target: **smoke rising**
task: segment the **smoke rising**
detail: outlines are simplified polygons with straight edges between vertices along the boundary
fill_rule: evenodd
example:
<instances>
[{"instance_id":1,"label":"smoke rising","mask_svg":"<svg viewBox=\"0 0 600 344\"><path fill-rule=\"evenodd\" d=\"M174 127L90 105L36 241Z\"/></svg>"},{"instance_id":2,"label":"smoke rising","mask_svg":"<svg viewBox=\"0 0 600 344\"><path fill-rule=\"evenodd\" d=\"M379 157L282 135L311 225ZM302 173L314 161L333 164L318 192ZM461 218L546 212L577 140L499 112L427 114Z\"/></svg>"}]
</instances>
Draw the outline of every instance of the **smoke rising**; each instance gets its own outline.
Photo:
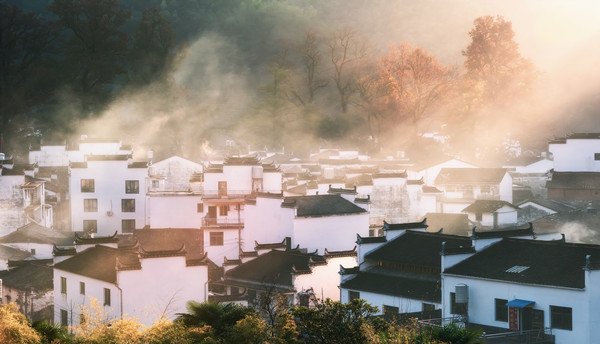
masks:
<instances>
[{"instance_id":1,"label":"smoke rising","mask_svg":"<svg viewBox=\"0 0 600 344\"><path fill-rule=\"evenodd\" d=\"M145 149L155 149L160 157L176 154L196 159L201 157L200 146L208 144L222 146L226 140L232 139L241 144L260 143L260 132L272 130L266 127L268 118L252 116L258 104L258 89L272 80L267 68L275 52L281 53L301 40L305 30L313 29L325 37L341 27L351 27L367 39L378 57L391 45L404 41L416 47L422 47L447 65L461 66L465 59L461 53L469 43L474 18L486 15L500 15L512 22L522 56L531 60L540 73L540 81L534 103L518 104L494 116L511 119L480 136L474 133L452 132L446 134L473 136L473 149L482 144L482 137L528 138L523 144L543 147L549 137L579 130L600 131L600 120L592 120L597 110L600 69L595 67L600 58L600 47L595 43L600 36L600 5L590 1L574 2L554 1L493 1L459 0L450 2L381 0L369 1L331 1L287 2L262 9L258 18L253 18L240 10L236 14L237 25L246 25L253 48L248 43L222 33L206 32L180 51L167 78L139 89L123 92L102 114L80 125L78 134L118 137L139 144ZM281 148L294 140L297 145L313 146L324 141L316 137L311 116L287 108L282 110L281 129L292 131L270 148ZM354 117L348 116L347 126L365 126L363 115L358 110ZM318 99L319 104L332 104L336 98L332 91ZM324 106L335 128L343 114L334 114L330 107ZM387 148L401 149L398 142L388 141ZM329 75L332 67L323 65L322 75ZM346 142L359 144L359 138L354 137ZM459 120L450 113L447 121Z\"/></svg>"}]
</instances>

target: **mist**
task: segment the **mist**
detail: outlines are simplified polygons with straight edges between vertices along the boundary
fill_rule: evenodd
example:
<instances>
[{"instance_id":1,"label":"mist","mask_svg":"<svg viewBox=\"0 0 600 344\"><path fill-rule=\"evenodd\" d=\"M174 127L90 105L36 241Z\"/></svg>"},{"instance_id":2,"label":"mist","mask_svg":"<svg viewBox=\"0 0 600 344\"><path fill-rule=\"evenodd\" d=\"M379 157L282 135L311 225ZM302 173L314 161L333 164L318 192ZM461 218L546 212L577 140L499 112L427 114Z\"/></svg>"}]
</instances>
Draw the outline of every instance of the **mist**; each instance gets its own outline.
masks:
<instances>
[{"instance_id":1,"label":"mist","mask_svg":"<svg viewBox=\"0 0 600 344\"><path fill-rule=\"evenodd\" d=\"M455 130L445 133L450 136L469 136L474 140L464 145L475 150L482 146L483 138L488 138L494 144L508 137L521 141L522 146L544 149L548 139L575 131L600 131L597 113L600 70L595 65L600 59L600 47L595 43L600 36L600 5L591 1L574 2L558 1L432 1L292 1L272 3L259 11L261 22L243 21L251 18L242 9L234 14L235 25L247 25L245 35L229 36L226 28L202 33L188 45L179 48L166 77L144 87L125 90L102 112L79 126L76 135L119 137L142 148L158 150L161 157L176 153L188 158L201 158L209 146L222 147L226 140L233 140L241 146L255 145L280 150L287 147L313 149L326 145L341 145L356 149L365 143L365 135L356 131L367 123L359 108L345 115L335 108L336 97L333 91L324 92L315 103L319 112L331 123L314 122L314 114L288 106L271 108L266 113L261 104L261 88L273 81L267 69L278 56L285 55L291 62L297 62L294 52L306 31L313 30L325 39L338 29L350 27L369 44L374 60L385 53L388 46L402 42L425 49L446 65L460 68L465 60L461 53L470 42L469 34L475 18L486 15L501 16L512 23L521 56L530 60L539 72L539 80L533 101L511 105L492 115L504 120L488 132L463 132ZM389 138L380 146L389 150L403 149L403 138ZM321 127L340 131L328 138L318 134ZM448 109L435 110L444 113L446 122L459 121ZM323 55L322 75L329 77L331 67L325 66L328 57ZM441 122L437 121L430 127L419 128L425 131L439 131ZM265 140L265 133L274 133L276 127L283 133L270 140Z\"/></svg>"}]
</instances>

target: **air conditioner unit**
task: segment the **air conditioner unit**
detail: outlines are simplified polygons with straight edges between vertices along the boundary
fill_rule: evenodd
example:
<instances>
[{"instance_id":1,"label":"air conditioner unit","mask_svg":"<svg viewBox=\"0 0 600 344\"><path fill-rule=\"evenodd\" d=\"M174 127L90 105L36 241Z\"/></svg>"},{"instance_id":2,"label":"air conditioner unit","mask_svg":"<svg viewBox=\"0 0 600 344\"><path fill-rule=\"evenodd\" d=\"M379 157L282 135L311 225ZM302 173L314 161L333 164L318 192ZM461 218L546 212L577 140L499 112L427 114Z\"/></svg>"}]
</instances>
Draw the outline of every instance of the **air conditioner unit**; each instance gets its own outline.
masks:
<instances>
[{"instance_id":1,"label":"air conditioner unit","mask_svg":"<svg viewBox=\"0 0 600 344\"><path fill-rule=\"evenodd\" d=\"M113 211L107 211L107 216L113 216L114 212L113 214Z\"/></svg>"}]
</instances>

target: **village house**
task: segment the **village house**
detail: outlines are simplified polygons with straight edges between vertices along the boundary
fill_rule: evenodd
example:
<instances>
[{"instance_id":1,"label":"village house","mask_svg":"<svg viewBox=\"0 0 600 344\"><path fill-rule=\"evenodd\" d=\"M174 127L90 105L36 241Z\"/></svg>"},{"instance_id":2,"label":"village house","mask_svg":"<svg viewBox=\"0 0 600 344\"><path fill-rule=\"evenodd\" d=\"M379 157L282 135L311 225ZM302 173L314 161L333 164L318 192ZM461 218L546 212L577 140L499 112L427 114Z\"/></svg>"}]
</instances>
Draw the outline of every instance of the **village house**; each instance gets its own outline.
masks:
<instances>
[{"instance_id":1,"label":"village house","mask_svg":"<svg viewBox=\"0 0 600 344\"><path fill-rule=\"evenodd\" d=\"M534 331L537 337L544 333L553 335L556 343L596 343L596 332L600 317L597 311L600 301L598 289L600 278L598 271L600 251L600 246L594 245L568 243L563 240L550 241L504 238L480 249L474 254L451 260L443 255L442 287L443 318L459 315L467 317L471 327L482 327L489 333L516 331Z\"/></svg>"},{"instance_id":2,"label":"village house","mask_svg":"<svg viewBox=\"0 0 600 344\"><path fill-rule=\"evenodd\" d=\"M438 314L432 317L439 317L441 306L441 292L440 277L441 267L440 254L443 242L449 247L460 248L467 251L473 251L471 239L467 237L426 232L427 227L426 220L420 222L397 224L384 223L384 237L362 237L358 234L358 267L344 266L340 269L341 281L340 286L341 302L347 302L359 298L364 299L372 305L378 307L380 313L389 316L408 313Z\"/></svg>"},{"instance_id":3,"label":"village house","mask_svg":"<svg viewBox=\"0 0 600 344\"><path fill-rule=\"evenodd\" d=\"M323 300L327 298L339 302L338 273L339 265L356 265L356 250L338 251L329 251L325 248L324 253L320 255L316 252L310 252L305 249L291 248L289 239L284 245L273 245L277 247L264 252L266 245L256 245L256 252L262 251L254 257L245 258L243 263L229 264L226 268L223 283L226 288L227 294L223 297L217 295L210 299L215 301L222 300L242 302L260 308L275 306L279 295L285 296L290 305L310 306L317 298Z\"/></svg>"},{"instance_id":4,"label":"village house","mask_svg":"<svg viewBox=\"0 0 600 344\"><path fill-rule=\"evenodd\" d=\"M281 194L258 193L255 198L246 200L245 213L245 226L243 231L241 250L250 251L254 249L254 242L280 242L287 237L291 238L292 245L299 245L311 252L317 250L322 253L324 248L337 251L348 250L355 246L354 239L357 232L364 236L369 236L369 214L366 209L346 199L339 194L290 197L285 197Z\"/></svg>"},{"instance_id":5,"label":"village house","mask_svg":"<svg viewBox=\"0 0 600 344\"><path fill-rule=\"evenodd\" d=\"M512 179L506 169L500 168L442 168L435 181L435 186L444 192L443 196L437 200L438 212L447 213L459 213L476 200L501 200L512 204L512 195L513 191Z\"/></svg>"},{"instance_id":6,"label":"village house","mask_svg":"<svg viewBox=\"0 0 600 344\"><path fill-rule=\"evenodd\" d=\"M51 260L29 260L10 262L10 266L8 270L0 271L0 304L5 304L13 302L17 305L21 313L25 315L29 321L48 320L53 319L53 304L54 300L53 295L53 284Z\"/></svg>"},{"instance_id":7,"label":"village house","mask_svg":"<svg viewBox=\"0 0 600 344\"><path fill-rule=\"evenodd\" d=\"M75 238L75 233L68 231L59 231L44 227L34 223L30 223L19 228L15 231L0 238L0 244L22 251L26 252L30 254L29 259L52 259L54 246L73 246Z\"/></svg>"},{"instance_id":8,"label":"village house","mask_svg":"<svg viewBox=\"0 0 600 344\"><path fill-rule=\"evenodd\" d=\"M208 260L205 255L200 258L192 258L187 252L185 244L176 249L147 250L137 243L116 248L100 244L93 245L94 239L79 241L88 247L74 255L58 262L54 266L54 322L63 326L76 324L84 320L81 307L89 307L91 298L96 299L110 318L119 318L126 315L139 319L142 324L151 325L163 316L173 319L177 313L185 312L186 303L191 300L206 301L208 292Z\"/></svg>"},{"instance_id":9,"label":"village house","mask_svg":"<svg viewBox=\"0 0 600 344\"><path fill-rule=\"evenodd\" d=\"M517 225L518 221L518 207L508 202L500 200L477 200L461 211L468 214L469 221L480 228L493 228L513 226Z\"/></svg>"}]
</instances>

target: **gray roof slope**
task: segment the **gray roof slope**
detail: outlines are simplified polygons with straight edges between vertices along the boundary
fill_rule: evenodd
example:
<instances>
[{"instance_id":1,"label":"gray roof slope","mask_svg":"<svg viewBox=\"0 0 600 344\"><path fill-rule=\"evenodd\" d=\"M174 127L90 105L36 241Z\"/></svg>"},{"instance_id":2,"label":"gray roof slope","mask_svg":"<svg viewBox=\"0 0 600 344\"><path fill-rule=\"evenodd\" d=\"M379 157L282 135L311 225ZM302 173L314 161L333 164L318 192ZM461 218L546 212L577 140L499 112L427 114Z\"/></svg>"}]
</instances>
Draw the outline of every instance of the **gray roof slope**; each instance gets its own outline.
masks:
<instances>
[{"instance_id":1,"label":"gray roof slope","mask_svg":"<svg viewBox=\"0 0 600 344\"><path fill-rule=\"evenodd\" d=\"M435 185L454 184L493 184L501 182L507 170L503 168L442 168L435 180Z\"/></svg>"},{"instance_id":2,"label":"gray roof slope","mask_svg":"<svg viewBox=\"0 0 600 344\"><path fill-rule=\"evenodd\" d=\"M281 207L295 207L297 210L297 217L314 217L340 215L359 214L366 213L366 210L345 199L338 194L331 195L318 195L304 196L286 197Z\"/></svg>"},{"instance_id":3,"label":"gray roof slope","mask_svg":"<svg viewBox=\"0 0 600 344\"><path fill-rule=\"evenodd\" d=\"M482 213L492 213L505 206L518 210L518 207L508 202L500 200L477 200L462 210L463 212Z\"/></svg>"},{"instance_id":4,"label":"gray roof slope","mask_svg":"<svg viewBox=\"0 0 600 344\"><path fill-rule=\"evenodd\" d=\"M366 272L359 272L356 276L345 281L339 286L342 288L375 293L379 294L396 296L419 300L441 303L441 290L438 276L437 280L429 280L403 277L371 272Z\"/></svg>"},{"instance_id":5,"label":"gray roof slope","mask_svg":"<svg viewBox=\"0 0 600 344\"><path fill-rule=\"evenodd\" d=\"M0 238L0 243L26 243L53 244L61 246L72 245L75 239L75 232L61 231L57 231L34 223L30 223L21 227L15 231Z\"/></svg>"},{"instance_id":6,"label":"gray roof slope","mask_svg":"<svg viewBox=\"0 0 600 344\"><path fill-rule=\"evenodd\" d=\"M558 188L581 189L600 189L600 172L552 172L552 179L547 181L546 186L548 188Z\"/></svg>"},{"instance_id":7,"label":"gray roof slope","mask_svg":"<svg viewBox=\"0 0 600 344\"><path fill-rule=\"evenodd\" d=\"M280 287L284 287L293 288L292 277L294 270L309 270L311 260L324 261L325 257L314 254L300 252L297 250L290 250L286 251L272 250L225 273L225 279L234 279L238 281L248 282L252 284L257 284L274 285Z\"/></svg>"},{"instance_id":8,"label":"gray roof slope","mask_svg":"<svg viewBox=\"0 0 600 344\"><path fill-rule=\"evenodd\" d=\"M53 271L52 267L35 261L27 261L9 270L4 272L0 275L3 285L5 285L15 289L28 291L32 288L38 291L49 290L53 289Z\"/></svg>"},{"instance_id":9,"label":"gray roof slope","mask_svg":"<svg viewBox=\"0 0 600 344\"><path fill-rule=\"evenodd\" d=\"M0 259L11 260L22 260L29 257L30 253L26 251L21 250L4 245L0 245Z\"/></svg>"},{"instance_id":10,"label":"gray roof slope","mask_svg":"<svg viewBox=\"0 0 600 344\"><path fill-rule=\"evenodd\" d=\"M406 233L398 237L369 253L365 257L366 259L398 263L437 268L441 268L441 262L440 253L442 250L442 243L446 242L446 248L472 247L472 243L470 238L458 236L435 233L412 231L408 230Z\"/></svg>"},{"instance_id":11,"label":"gray roof slope","mask_svg":"<svg viewBox=\"0 0 600 344\"><path fill-rule=\"evenodd\" d=\"M100 245L89 248L72 257L65 260L54 265L54 268L110 283L115 283L117 272L117 258L129 261L137 260L137 254L133 252L122 252L118 249Z\"/></svg>"},{"instance_id":12,"label":"gray roof slope","mask_svg":"<svg viewBox=\"0 0 600 344\"><path fill-rule=\"evenodd\" d=\"M549 241L518 239L505 238L448 269L443 273L511 282L575 288L585 288L584 267L586 263L586 255L591 255L592 262L600 262L600 245L592 245L567 243L560 241ZM510 269L517 266L528 268L520 272L506 272Z\"/></svg>"}]
</instances>

